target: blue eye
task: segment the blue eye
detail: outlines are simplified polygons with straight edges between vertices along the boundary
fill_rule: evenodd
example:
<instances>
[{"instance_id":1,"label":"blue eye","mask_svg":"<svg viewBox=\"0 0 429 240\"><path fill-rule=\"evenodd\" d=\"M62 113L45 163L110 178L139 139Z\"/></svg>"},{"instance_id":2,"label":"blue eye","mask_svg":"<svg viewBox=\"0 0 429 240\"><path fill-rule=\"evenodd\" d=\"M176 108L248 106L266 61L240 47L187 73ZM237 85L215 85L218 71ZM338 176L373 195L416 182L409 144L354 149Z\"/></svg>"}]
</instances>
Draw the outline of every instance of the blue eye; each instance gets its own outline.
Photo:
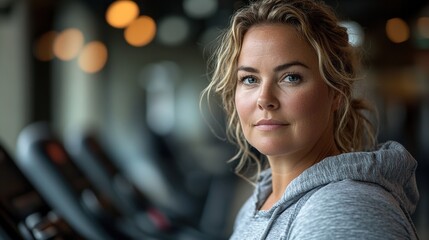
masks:
<instances>
[{"instance_id":1,"label":"blue eye","mask_svg":"<svg viewBox=\"0 0 429 240\"><path fill-rule=\"evenodd\" d=\"M252 76L246 76L241 78L241 82L244 84L253 84L257 82L256 78Z\"/></svg>"},{"instance_id":2,"label":"blue eye","mask_svg":"<svg viewBox=\"0 0 429 240\"><path fill-rule=\"evenodd\" d=\"M289 74L284 78L284 82L285 81L289 83L296 84L300 82L301 82L302 78L299 74Z\"/></svg>"}]
</instances>

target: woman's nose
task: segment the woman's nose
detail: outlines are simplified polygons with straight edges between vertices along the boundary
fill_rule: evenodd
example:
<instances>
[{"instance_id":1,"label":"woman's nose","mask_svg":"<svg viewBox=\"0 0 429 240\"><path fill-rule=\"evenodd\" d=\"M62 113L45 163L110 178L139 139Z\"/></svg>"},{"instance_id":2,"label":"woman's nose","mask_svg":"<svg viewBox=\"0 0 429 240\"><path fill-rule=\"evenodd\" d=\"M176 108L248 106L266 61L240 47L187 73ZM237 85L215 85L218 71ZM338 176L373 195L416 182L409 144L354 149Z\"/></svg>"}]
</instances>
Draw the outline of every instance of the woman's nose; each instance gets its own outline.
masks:
<instances>
[{"instance_id":1,"label":"woman's nose","mask_svg":"<svg viewBox=\"0 0 429 240\"><path fill-rule=\"evenodd\" d=\"M279 103L278 99L276 96L272 87L267 86L263 86L257 100L257 104L259 109L264 110L274 110L278 108L280 104Z\"/></svg>"}]
</instances>

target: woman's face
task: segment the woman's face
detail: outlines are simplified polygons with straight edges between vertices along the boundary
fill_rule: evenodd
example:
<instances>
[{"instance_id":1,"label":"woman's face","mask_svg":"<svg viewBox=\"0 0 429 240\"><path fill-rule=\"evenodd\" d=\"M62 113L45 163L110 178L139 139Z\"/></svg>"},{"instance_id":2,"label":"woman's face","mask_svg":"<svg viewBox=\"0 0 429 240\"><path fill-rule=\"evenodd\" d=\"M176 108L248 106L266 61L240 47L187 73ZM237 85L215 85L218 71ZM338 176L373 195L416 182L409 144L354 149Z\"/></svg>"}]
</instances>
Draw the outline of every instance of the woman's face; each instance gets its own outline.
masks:
<instances>
[{"instance_id":1,"label":"woman's face","mask_svg":"<svg viewBox=\"0 0 429 240\"><path fill-rule=\"evenodd\" d=\"M271 24L267 25L258 25L250 28L244 37L238 61L237 82L235 97L235 103L244 136L251 145L269 157L305 157L324 146L335 146L333 134L333 113L337 104L334 96L334 92L330 90L320 75L317 56L315 52L305 40L299 36L297 31L291 26L279 24Z\"/></svg>"}]
</instances>

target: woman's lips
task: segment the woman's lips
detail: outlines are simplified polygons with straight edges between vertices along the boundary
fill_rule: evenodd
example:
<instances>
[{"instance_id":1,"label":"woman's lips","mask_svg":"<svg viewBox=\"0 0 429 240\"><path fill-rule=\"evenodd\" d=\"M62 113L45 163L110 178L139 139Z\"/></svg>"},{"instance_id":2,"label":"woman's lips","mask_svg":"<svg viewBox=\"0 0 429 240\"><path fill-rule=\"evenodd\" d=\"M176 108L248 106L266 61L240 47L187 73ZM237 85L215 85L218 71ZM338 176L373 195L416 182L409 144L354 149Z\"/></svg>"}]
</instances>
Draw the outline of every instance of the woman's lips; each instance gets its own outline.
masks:
<instances>
[{"instance_id":1,"label":"woman's lips","mask_svg":"<svg viewBox=\"0 0 429 240\"><path fill-rule=\"evenodd\" d=\"M281 121L270 119L263 119L261 120L260 120L254 125L256 129L267 131L272 130L273 130L289 125L286 123Z\"/></svg>"}]
</instances>

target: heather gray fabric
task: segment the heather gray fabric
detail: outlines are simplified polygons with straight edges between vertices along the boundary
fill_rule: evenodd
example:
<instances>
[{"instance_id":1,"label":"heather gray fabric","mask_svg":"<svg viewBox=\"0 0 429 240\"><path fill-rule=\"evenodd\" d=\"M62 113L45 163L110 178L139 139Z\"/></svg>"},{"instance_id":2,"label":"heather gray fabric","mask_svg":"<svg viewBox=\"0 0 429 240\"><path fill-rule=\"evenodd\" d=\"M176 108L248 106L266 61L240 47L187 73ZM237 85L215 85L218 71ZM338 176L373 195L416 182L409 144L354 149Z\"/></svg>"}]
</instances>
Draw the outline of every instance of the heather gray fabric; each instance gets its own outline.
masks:
<instances>
[{"instance_id":1,"label":"heather gray fabric","mask_svg":"<svg viewBox=\"0 0 429 240\"><path fill-rule=\"evenodd\" d=\"M354 239L364 239L368 240L383 239L418 239L410 215L414 212L419 196L415 180L416 162L403 146L396 142L387 142L372 152L362 152L348 153L326 158L305 171L290 183L283 196L270 210L258 210L271 191L271 171L268 169L263 172L253 194L244 205L237 216L231 240L274 239L313 239L317 240Z\"/></svg>"}]
</instances>

